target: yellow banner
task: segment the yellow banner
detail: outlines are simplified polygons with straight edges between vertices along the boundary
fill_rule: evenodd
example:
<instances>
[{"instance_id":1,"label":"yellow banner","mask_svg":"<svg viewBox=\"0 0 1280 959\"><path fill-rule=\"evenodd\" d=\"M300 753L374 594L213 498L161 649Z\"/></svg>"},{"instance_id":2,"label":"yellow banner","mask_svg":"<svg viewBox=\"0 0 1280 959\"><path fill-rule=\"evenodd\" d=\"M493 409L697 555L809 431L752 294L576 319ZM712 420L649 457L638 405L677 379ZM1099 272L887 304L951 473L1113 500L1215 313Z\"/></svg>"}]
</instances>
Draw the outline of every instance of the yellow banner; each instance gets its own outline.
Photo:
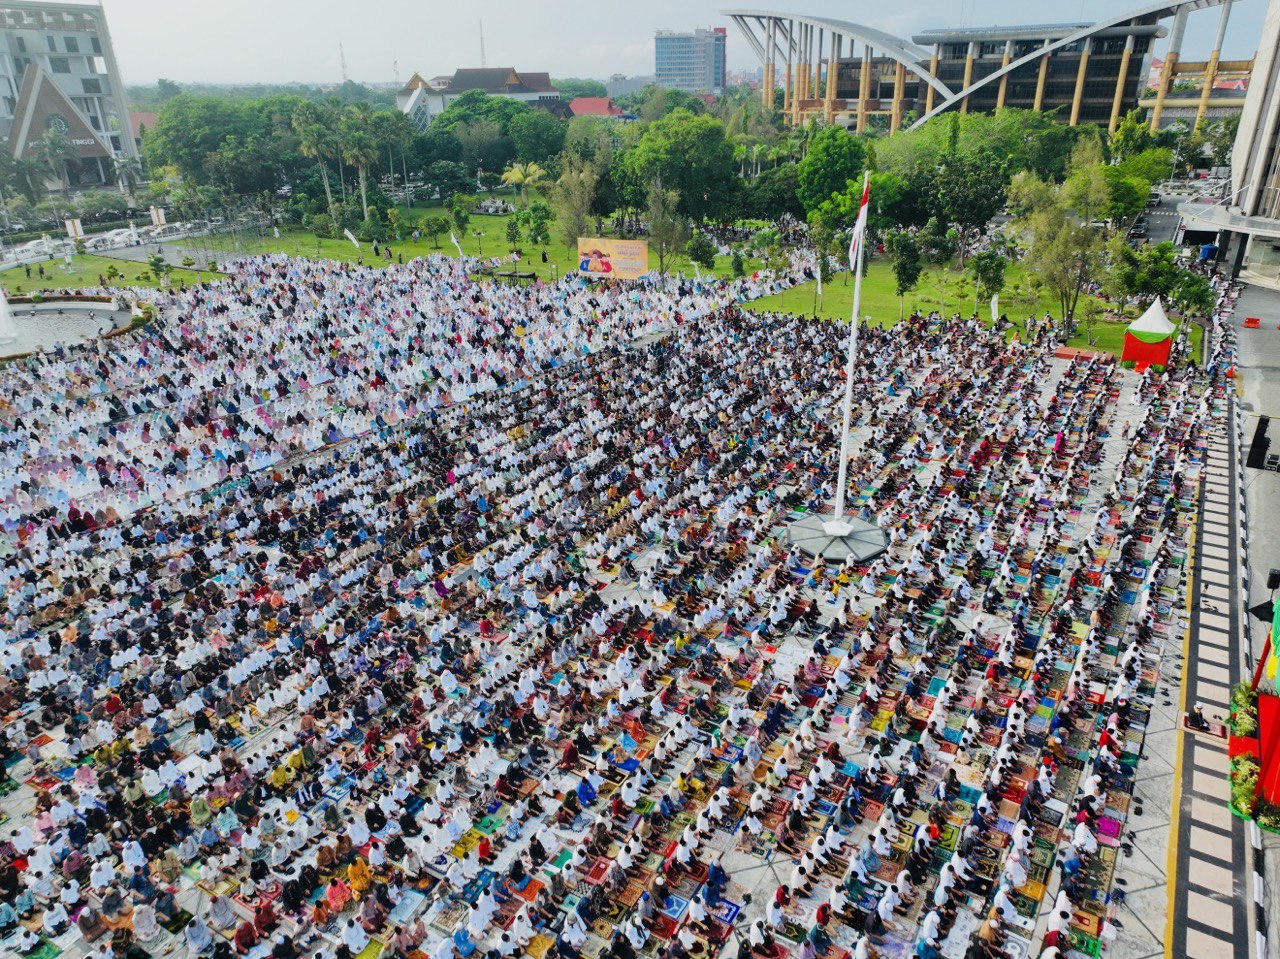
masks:
<instances>
[{"instance_id":1,"label":"yellow banner","mask_svg":"<svg viewBox=\"0 0 1280 959\"><path fill-rule=\"evenodd\" d=\"M648 272L648 242L641 240L624 240L597 238L578 238L579 273L598 278L636 279Z\"/></svg>"}]
</instances>

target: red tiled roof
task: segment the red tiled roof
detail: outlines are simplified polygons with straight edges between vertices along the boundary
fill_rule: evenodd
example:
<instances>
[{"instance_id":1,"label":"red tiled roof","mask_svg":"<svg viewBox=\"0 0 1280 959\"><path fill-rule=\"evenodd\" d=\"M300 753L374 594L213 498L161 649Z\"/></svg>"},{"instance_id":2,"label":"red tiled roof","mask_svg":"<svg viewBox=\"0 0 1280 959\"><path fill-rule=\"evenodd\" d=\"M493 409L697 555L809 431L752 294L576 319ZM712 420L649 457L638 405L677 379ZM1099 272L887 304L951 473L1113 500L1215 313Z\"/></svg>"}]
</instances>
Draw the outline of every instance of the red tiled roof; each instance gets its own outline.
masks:
<instances>
[{"instance_id":1,"label":"red tiled roof","mask_svg":"<svg viewBox=\"0 0 1280 959\"><path fill-rule=\"evenodd\" d=\"M135 140L140 138L142 127L153 128L158 118L158 113L143 112L145 113L129 113L129 122L132 135Z\"/></svg>"},{"instance_id":2,"label":"red tiled roof","mask_svg":"<svg viewBox=\"0 0 1280 959\"><path fill-rule=\"evenodd\" d=\"M622 112L609 97L576 97L570 104L570 109L575 116L619 116Z\"/></svg>"}]
</instances>

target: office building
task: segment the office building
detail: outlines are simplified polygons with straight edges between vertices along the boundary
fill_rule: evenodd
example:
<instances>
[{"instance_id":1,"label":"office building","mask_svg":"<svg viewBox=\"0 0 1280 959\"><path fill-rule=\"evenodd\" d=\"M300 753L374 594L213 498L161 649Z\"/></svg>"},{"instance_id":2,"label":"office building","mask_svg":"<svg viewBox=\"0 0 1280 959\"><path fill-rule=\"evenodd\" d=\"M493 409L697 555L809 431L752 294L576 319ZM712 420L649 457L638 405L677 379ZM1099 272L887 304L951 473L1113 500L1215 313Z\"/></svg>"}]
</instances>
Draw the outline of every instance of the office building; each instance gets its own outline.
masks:
<instances>
[{"instance_id":1,"label":"office building","mask_svg":"<svg viewBox=\"0 0 1280 959\"><path fill-rule=\"evenodd\" d=\"M130 128L128 105L102 7L96 4L30 2L12 0L0 3L0 129L15 159L31 158L48 130L66 137L75 151L75 159L65 165L71 187L115 183L114 158L121 155L138 157L138 149Z\"/></svg>"},{"instance_id":2,"label":"office building","mask_svg":"<svg viewBox=\"0 0 1280 959\"><path fill-rule=\"evenodd\" d=\"M620 74L613 74L605 82L607 95L611 98L616 99L636 93L655 82L655 78L651 76L638 76L630 77Z\"/></svg>"},{"instance_id":3,"label":"office building","mask_svg":"<svg viewBox=\"0 0 1280 959\"><path fill-rule=\"evenodd\" d=\"M712 94L722 92L726 85L726 52L727 30L723 28L699 28L691 32L658 31L655 36L655 82L660 86L695 93Z\"/></svg>"},{"instance_id":4,"label":"office building","mask_svg":"<svg viewBox=\"0 0 1280 959\"><path fill-rule=\"evenodd\" d=\"M1193 118L1197 124L1208 114L1215 84L1224 72L1235 74L1252 64L1219 62L1219 53L1233 0L1171 0L1163 6L1148 6L1092 23L928 30L908 40L865 25L826 18L756 10L725 10L763 64L762 99L797 124L815 117L863 130L874 124L891 130L923 122L945 111L992 112L1008 105L1048 113L1068 124L1092 123L1114 130L1122 116L1138 105L1149 75L1144 64L1158 39L1169 37L1168 49L1150 111L1153 128L1159 129L1170 91L1178 78L1201 77L1208 93L1196 102ZM1190 13L1218 6L1214 52L1204 64L1178 62Z\"/></svg>"}]
</instances>

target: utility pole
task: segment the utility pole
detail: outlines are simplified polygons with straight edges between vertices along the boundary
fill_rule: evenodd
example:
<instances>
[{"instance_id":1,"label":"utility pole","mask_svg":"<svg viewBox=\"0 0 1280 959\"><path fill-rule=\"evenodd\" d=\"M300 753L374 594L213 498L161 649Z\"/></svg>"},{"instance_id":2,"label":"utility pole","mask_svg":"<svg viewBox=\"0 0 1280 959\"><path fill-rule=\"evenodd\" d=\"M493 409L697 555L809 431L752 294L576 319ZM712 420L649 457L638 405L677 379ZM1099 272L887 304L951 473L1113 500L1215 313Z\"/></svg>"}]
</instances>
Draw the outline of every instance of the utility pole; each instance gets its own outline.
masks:
<instances>
[{"instance_id":1,"label":"utility pole","mask_svg":"<svg viewBox=\"0 0 1280 959\"><path fill-rule=\"evenodd\" d=\"M345 53L342 45L340 42L340 57L342 81L344 84L349 80L347 66L345 59Z\"/></svg>"}]
</instances>

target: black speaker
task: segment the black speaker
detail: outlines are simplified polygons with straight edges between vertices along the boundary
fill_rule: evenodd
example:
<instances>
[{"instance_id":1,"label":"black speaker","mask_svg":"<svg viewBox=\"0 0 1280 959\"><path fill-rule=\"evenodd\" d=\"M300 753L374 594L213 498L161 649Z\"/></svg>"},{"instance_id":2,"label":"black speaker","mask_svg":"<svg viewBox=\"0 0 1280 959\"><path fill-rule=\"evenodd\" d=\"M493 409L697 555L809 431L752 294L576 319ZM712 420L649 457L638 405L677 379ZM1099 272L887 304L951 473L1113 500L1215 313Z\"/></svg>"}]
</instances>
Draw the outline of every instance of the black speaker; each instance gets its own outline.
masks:
<instances>
[{"instance_id":1,"label":"black speaker","mask_svg":"<svg viewBox=\"0 0 1280 959\"><path fill-rule=\"evenodd\" d=\"M1271 568L1269 571L1267 579L1267 588L1272 591L1280 589L1280 569Z\"/></svg>"},{"instance_id":2,"label":"black speaker","mask_svg":"<svg viewBox=\"0 0 1280 959\"><path fill-rule=\"evenodd\" d=\"M1269 417L1261 416L1256 427L1255 432L1246 457L1246 468L1265 469L1270 442L1268 435Z\"/></svg>"}]
</instances>

